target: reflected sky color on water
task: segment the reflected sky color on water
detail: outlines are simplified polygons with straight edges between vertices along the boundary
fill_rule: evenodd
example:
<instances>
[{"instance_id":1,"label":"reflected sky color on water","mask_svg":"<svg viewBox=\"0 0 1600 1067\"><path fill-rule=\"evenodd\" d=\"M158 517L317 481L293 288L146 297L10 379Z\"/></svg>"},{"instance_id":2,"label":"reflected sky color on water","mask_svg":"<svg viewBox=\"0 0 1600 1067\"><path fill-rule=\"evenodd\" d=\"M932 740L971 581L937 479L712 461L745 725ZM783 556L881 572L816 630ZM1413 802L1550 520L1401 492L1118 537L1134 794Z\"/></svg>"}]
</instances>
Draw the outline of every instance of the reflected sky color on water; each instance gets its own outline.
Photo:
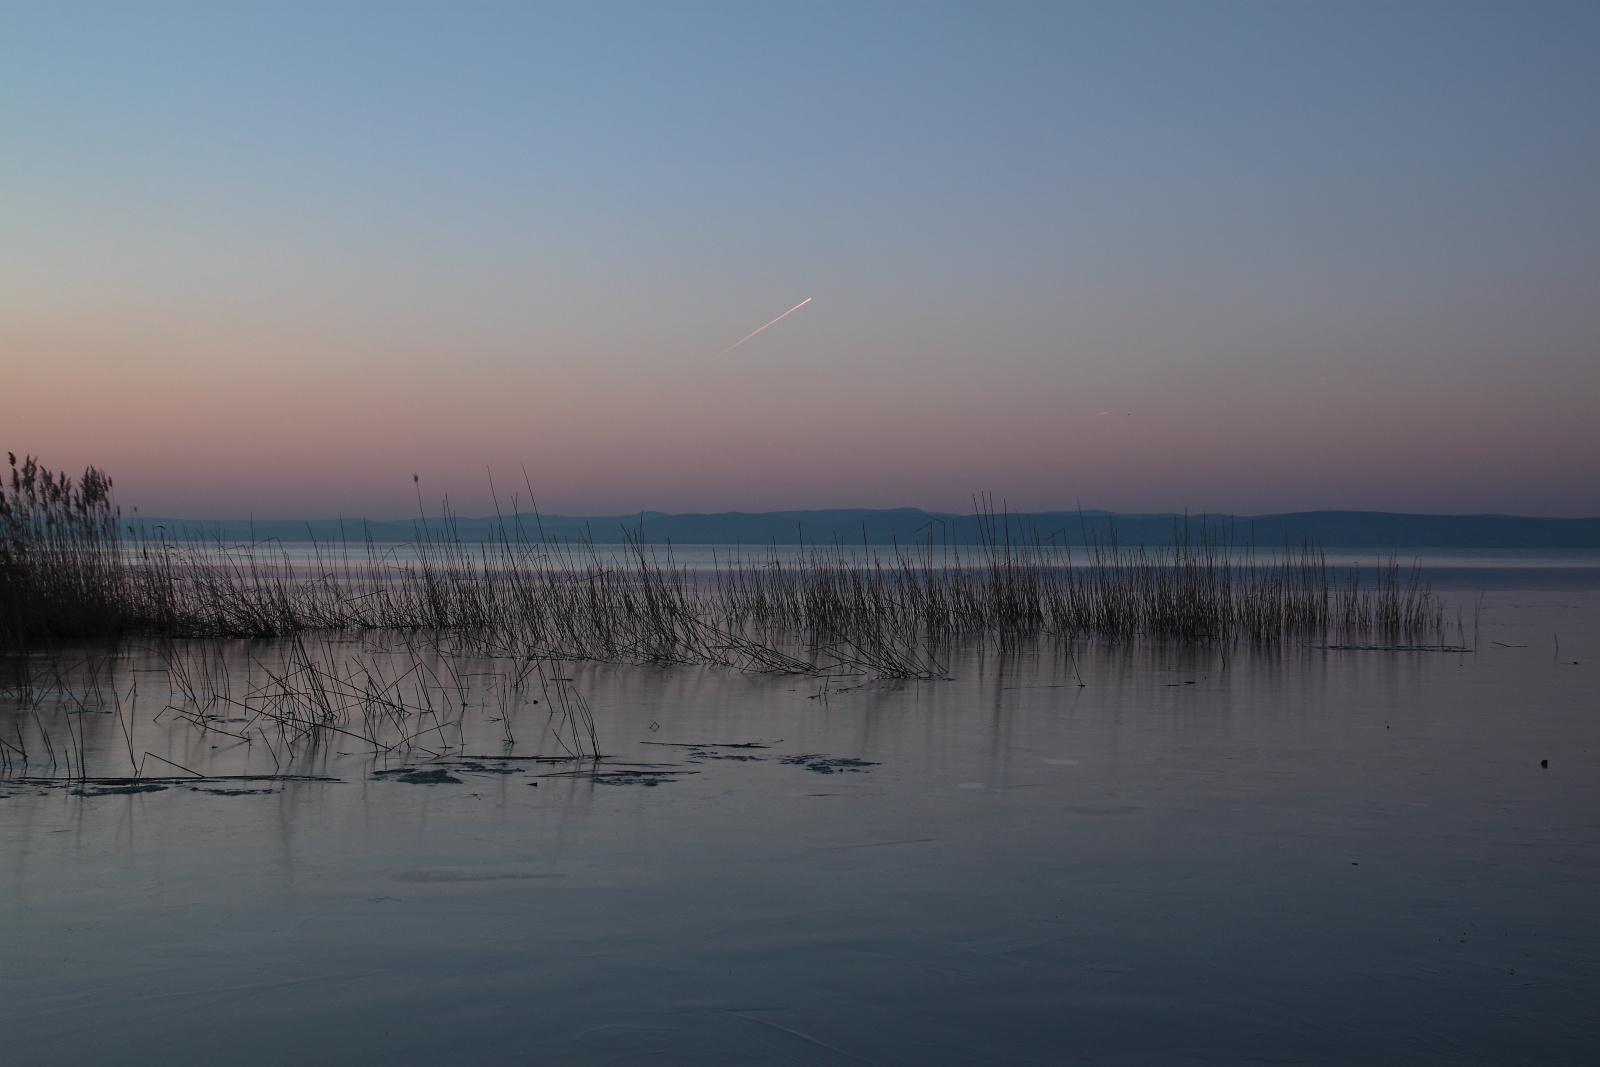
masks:
<instances>
[{"instance_id":1,"label":"reflected sky color on water","mask_svg":"<svg viewBox=\"0 0 1600 1067\"><path fill-rule=\"evenodd\" d=\"M476 1061L608 1063L1590 1063L1600 982L1598 724L1599 596L1529 591L1487 597L1476 655L1091 644L958 658L947 682L738 676L712 670L570 665L609 759L597 765L503 761L508 728L517 754L554 753L541 704L519 707L509 728L492 699L476 697L444 758L378 760L335 739L292 766L337 782L182 783L131 795L6 779L0 804L0 905L10 920L0 1002L9 1055L17 1063L451 1063ZM273 761L196 741L194 728L159 710L165 681L147 674L129 739L115 714L77 714L92 775L127 775L128 751L146 749L207 774L242 773ZM123 684L152 663L138 652L114 663ZM456 664L463 674L504 669L486 661Z\"/></svg>"},{"instance_id":2,"label":"reflected sky color on water","mask_svg":"<svg viewBox=\"0 0 1600 1067\"><path fill-rule=\"evenodd\" d=\"M1600 589L1600 549L1524 549L1356 548L1340 547L1323 551L1335 579L1343 579L1356 570L1368 582L1392 560L1407 568L1419 566L1423 577L1443 589ZM300 571L341 573L375 563L383 568L402 569L420 563L419 547L413 543L366 543L353 539L347 543L265 541L253 544L210 545L203 542L174 542L171 551L179 558L221 562L257 562L267 565L287 565ZM763 563L775 559L789 567L805 561L813 546L707 545L644 545L645 555L659 564L670 563L688 571L708 573L737 561ZM526 546L527 554L549 564L584 569L596 561L609 567L636 568L638 559L625 545L592 545ZM894 565L895 545L839 548L853 563ZM1271 564L1282 560L1283 553L1270 547L1253 551L1244 548L1218 554L1234 564ZM954 565L955 553L975 566L982 566L981 546L965 545L933 550L940 565ZM1092 549L1074 545L1054 557L1083 567L1093 562ZM482 545L465 544L462 551L475 562L481 560ZM1151 552L1170 558L1170 545L1153 546ZM905 546L903 555L916 560L917 546ZM490 562L496 562L497 546L487 545ZM141 548L129 547L130 554L136 557Z\"/></svg>"}]
</instances>

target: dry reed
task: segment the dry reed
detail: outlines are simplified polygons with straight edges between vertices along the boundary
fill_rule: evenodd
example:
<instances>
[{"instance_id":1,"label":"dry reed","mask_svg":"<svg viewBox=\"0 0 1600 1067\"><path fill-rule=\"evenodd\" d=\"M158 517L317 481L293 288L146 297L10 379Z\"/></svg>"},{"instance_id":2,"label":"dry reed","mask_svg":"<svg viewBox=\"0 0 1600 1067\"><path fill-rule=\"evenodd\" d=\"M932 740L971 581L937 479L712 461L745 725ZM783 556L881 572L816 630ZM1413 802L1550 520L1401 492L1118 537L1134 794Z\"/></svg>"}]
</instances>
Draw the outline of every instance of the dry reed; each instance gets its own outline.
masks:
<instances>
[{"instance_id":1,"label":"dry reed","mask_svg":"<svg viewBox=\"0 0 1600 1067\"><path fill-rule=\"evenodd\" d=\"M963 642L1009 643L1043 636L1226 642L1348 639L1355 635L1410 640L1442 630L1442 615L1419 571L1389 560L1368 585L1353 572L1341 583L1321 552L1309 544L1268 555L1222 540L1209 525L1176 524L1171 544L1155 548L1092 543L1078 555L1057 540L1013 536L1011 517L980 504L981 543L968 546L924 542L882 548L815 545L791 555L734 553L717 557L709 570L679 566L670 550L632 540L620 556L605 556L591 543L550 542L515 515L488 543L463 543L447 508L443 522L421 523L407 557L364 540L314 546L310 563L295 563L280 544L233 545L152 537L118 527L109 499L110 480L91 468L78 485L41 471L30 458L14 476L6 507L0 585L11 606L0 640L11 646L119 633L193 637L286 637L313 631L381 630L454 637L481 651L540 661L563 659L714 664L745 670L792 673L862 670L891 677L939 674L944 650ZM298 668L299 685L323 677L309 661Z\"/></svg>"}]
</instances>

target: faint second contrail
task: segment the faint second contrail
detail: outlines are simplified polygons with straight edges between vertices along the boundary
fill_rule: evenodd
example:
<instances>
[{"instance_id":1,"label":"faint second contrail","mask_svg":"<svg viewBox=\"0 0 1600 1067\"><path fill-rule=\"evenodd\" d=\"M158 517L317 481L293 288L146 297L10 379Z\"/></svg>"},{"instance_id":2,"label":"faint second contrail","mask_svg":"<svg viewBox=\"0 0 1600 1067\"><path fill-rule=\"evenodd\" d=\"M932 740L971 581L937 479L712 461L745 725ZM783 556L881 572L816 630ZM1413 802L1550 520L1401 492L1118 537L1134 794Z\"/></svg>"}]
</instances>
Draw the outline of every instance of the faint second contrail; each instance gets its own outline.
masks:
<instances>
[{"instance_id":1,"label":"faint second contrail","mask_svg":"<svg viewBox=\"0 0 1600 1067\"><path fill-rule=\"evenodd\" d=\"M807 298L795 306L756 330L747 335L724 350L719 355L726 354L743 343L801 307L810 302L814 298Z\"/></svg>"}]
</instances>

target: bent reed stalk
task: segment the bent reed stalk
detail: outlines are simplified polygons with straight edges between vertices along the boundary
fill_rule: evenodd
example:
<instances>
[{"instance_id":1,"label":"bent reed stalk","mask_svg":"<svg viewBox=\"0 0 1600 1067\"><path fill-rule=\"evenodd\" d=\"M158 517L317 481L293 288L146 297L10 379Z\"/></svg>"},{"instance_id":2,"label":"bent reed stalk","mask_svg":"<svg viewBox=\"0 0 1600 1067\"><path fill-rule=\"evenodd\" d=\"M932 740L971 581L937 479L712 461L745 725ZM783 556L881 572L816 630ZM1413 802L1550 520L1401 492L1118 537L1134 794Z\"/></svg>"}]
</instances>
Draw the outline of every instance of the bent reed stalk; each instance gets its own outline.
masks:
<instances>
[{"instance_id":1,"label":"bent reed stalk","mask_svg":"<svg viewBox=\"0 0 1600 1067\"><path fill-rule=\"evenodd\" d=\"M29 461L14 476L0 519L0 588L8 615L0 636L4 646L124 633L192 637L284 637L312 631L387 630L449 634L486 652L541 658L722 665L744 670L806 674L848 670L903 677L941 674L943 653L958 644L988 641L1006 646L1041 637L1235 642L1378 635L1391 640L1443 632L1442 613L1416 565L1404 571L1395 558L1379 566L1376 584L1363 584L1355 571L1339 582L1321 550L1309 544L1265 556L1230 543L1207 524L1176 523L1171 544L1159 547L1090 543L1079 558L1061 539L1014 533L1011 516L979 501L980 543L966 546L923 540L910 546L812 545L793 552L717 554L709 570L677 564L670 545L656 549L635 536L614 556L590 543L549 541L514 509L490 542L463 543L447 502L441 521L421 521L405 554L370 541L315 544L308 563L295 563L281 544L239 545L151 536L119 524L109 501L110 480L91 468L77 486Z\"/></svg>"}]
</instances>

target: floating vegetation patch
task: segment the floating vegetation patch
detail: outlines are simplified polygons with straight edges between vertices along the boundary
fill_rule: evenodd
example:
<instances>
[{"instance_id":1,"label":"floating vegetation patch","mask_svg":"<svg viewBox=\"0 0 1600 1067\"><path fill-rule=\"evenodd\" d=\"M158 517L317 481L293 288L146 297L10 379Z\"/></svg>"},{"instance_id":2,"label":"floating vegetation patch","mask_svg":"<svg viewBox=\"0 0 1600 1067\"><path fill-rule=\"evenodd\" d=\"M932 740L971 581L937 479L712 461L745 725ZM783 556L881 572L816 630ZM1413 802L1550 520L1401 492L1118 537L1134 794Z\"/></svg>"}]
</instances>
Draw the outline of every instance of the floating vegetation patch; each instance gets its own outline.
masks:
<instances>
[{"instance_id":1,"label":"floating vegetation patch","mask_svg":"<svg viewBox=\"0 0 1600 1067\"><path fill-rule=\"evenodd\" d=\"M524 774L527 770L526 763L572 763L572 758L525 756L512 756L500 757L478 756L474 757L444 757L431 761L427 766L410 766L378 770L371 776L375 779L404 782L410 784L460 784L464 781L456 774L501 775Z\"/></svg>"},{"instance_id":2,"label":"floating vegetation patch","mask_svg":"<svg viewBox=\"0 0 1600 1067\"><path fill-rule=\"evenodd\" d=\"M507 766L503 764L499 766L490 766L480 761L459 761L451 765L463 772L471 773L498 774L504 775L520 773L525 773L525 767Z\"/></svg>"},{"instance_id":3,"label":"floating vegetation patch","mask_svg":"<svg viewBox=\"0 0 1600 1067\"><path fill-rule=\"evenodd\" d=\"M538 777L549 779L578 779L605 785L635 785L650 786L677 781L680 776L699 774L697 770L687 770L675 764L650 764L616 763L602 759L593 761L588 767L567 771L547 773Z\"/></svg>"},{"instance_id":4,"label":"floating vegetation patch","mask_svg":"<svg viewBox=\"0 0 1600 1067\"><path fill-rule=\"evenodd\" d=\"M445 768L400 768L400 769L376 772L372 777L377 780L384 780L417 785L462 784L463 780L452 775Z\"/></svg>"},{"instance_id":5,"label":"floating vegetation patch","mask_svg":"<svg viewBox=\"0 0 1600 1067\"><path fill-rule=\"evenodd\" d=\"M642 741L639 744L661 747L667 747L691 749L764 749L771 748L770 744L756 742L736 743L678 743Z\"/></svg>"},{"instance_id":6,"label":"floating vegetation patch","mask_svg":"<svg viewBox=\"0 0 1600 1067\"><path fill-rule=\"evenodd\" d=\"M1379 645L1373 644L1332 644L1311 646L1317 650L1336 651L1418 652L1467 653L1474 652L1473 648L1454 645L1432 645L1398 644Z\"/></svg>"},{"instance_id":7,"label":"floating vegetation patch","mask_svg":"<svg viewBox=\"0 0 1600 1067\"><path fill-rule=\"evenodd\" d=\"M878 763L854 758L830 758L823 754L803 754L779 758L779 762L786 765L801 766L810 771L821 774L848 773L866 773L865 768L879 765Z\"/></svg>"},{"instance_id":8,"label":"floating vegetation patch","mask_svg":"<svg viewBox=\"0 0 1600 1067\"><path fill-rule=\"evenodd\" d=\"M168 785L147 782L113 786L89 786L71 789L70 794L75 796L86 797L95 797L112 795L135 794L167 790Z\"/></svg>"},{"instance_id":9,"label":"floating vegetation patch","mask_svg":"<svg viewBox=\"0 0 1600 1067\"><path fill-rule=\"evenodd\" d=\"M603 772L588 776L589 780L597 784L614 786L637 785L652 787L662 784L670 784L680 780L675 776L669 776L672 772L644 772L640 773L616 772Z\"/></svg>"}]
</instances>

